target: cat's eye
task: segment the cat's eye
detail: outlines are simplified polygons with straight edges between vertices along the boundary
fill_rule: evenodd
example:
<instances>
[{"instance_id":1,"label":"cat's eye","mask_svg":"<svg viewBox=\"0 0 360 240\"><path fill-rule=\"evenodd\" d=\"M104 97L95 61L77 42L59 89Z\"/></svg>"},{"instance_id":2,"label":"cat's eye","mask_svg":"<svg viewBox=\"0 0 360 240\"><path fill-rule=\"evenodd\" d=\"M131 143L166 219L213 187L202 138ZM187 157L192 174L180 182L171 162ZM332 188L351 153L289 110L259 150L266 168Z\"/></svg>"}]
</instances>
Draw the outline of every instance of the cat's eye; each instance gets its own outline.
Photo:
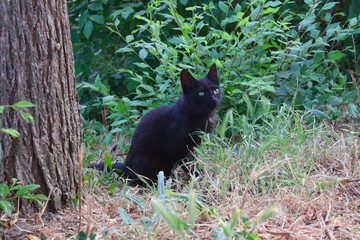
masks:
<instances>
[{"instance_id":1,"label":"cat's eye","mask_svg":"<svg viewBox=\"0 0 360 240\"><path fill-rule=\"evenodd\" d=\"M199 94L200 96L204 96L204 92L202 91L200 91Z\"/></svg>"},{"instance_id":2,"label":"cat's eye","mask_svg":"<svg viewBox=\"0 0 360 240\"><path fill-rule=\"evenodd\" d=\"M213 90L214 94L218 94L219 92L219 88L218 90L217 88Z\"/></svg>"}]
</instances>

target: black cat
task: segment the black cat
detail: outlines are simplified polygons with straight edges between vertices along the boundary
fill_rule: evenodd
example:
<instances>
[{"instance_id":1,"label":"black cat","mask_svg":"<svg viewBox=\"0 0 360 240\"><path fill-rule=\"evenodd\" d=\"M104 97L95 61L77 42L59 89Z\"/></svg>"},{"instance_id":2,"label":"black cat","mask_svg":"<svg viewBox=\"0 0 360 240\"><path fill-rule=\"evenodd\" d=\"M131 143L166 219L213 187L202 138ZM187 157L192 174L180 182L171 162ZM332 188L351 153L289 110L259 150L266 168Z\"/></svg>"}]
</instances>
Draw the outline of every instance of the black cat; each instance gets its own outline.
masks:
<instances>
[{"instance_id":1,"label":"black cat","mask_svg":"<svg viewBox=\"0 0 360 240\"><path fill-rule=\"evenodd\" d=\"M219 104L222 96L217 75L216 65L214 64L208 73L204 78L195 79L187 70L182 70L180 75L182 90L182 95L173 106L168 106L158 107L151 110L142 118L135 131L125 163L117 162L113 164L113 169L119 169L129 178L133 180L133 184L142 184L136 174L144 176L153 181L157 179L157 175L159 171L164 171L165 176L169 176L175 165L190 156L190 152L194 146L200 144L201 140L197 133L198 131L213 132L216 124L216 118L215 111ZM90 167L102 170L104 169L104 162Z\"/></svg>"}]
</instances>

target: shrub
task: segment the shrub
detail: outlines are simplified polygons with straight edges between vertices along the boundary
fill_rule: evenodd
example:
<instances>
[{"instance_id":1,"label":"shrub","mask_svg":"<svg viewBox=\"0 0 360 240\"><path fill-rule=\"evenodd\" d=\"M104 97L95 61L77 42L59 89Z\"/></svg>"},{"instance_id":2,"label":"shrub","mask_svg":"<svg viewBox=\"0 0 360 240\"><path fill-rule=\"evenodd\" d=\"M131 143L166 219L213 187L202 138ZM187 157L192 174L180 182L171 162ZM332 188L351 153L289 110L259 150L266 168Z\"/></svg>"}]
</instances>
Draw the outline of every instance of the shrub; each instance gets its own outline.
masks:
<instances>
[{"instance_id":1,"label":"shrub","mask_svg":"<svg viewBox=\"0 0 360 240\"><path fill-rule=\"evenodd\" d=\"M357 118L359 98L357 82L346 73L340 66L344 66L343 62L349 63L348 67L359 72L357 64L358 54L355 47L355 39L359 36L360 30L359 17L352 18L343 23L334 20L340 13L330 12L338 3L306 0L305 12L296 14L290 10L290 1L253 1L234 5L230 2L219 1L217 5L210 3L187 7L183 13L179 13L177 2L173 0L150 1L145 14L133 16L144 23L125 36L119 28L121 22L117 14L113 14L115 20L106 27L127 45L115 51L123 58L136 59L130 64L136 68L118 69L119 74L127 73L126 81L132 81L136 87L131 98L125 97L120 98L110 93L110 89L98 77L94 85L83 83L81 87L89 87L104 94L97 104L109 107L112 113L108 117L112 122L113 129L119 126L131 126L144 109L159 105L172 103L180 93L180 84L177 79L181 69L185 68L198 75L205 73L208 67L214 62L218 65L224 96L220 113L224 113L230 108L241 114L246 114L255 122L282 103L290 103L293 108L307 111L311 114L331 119L346 115Z\"/></svg>"}]
</instances>

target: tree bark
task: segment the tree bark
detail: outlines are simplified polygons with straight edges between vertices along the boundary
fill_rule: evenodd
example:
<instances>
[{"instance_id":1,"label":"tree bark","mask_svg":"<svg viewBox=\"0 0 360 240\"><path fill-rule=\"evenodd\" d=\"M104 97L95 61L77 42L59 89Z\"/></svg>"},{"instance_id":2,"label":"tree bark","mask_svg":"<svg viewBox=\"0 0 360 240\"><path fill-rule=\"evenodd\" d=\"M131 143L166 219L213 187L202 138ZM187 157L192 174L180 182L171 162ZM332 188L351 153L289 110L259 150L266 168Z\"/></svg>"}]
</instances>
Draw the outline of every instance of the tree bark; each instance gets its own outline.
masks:
<instances>
[{"instance_id":1,"label":"tree bark","mask_svg":"<svg viewBox=\"0 0 360 240\"><path fill-rule=\"evenodd\" d=\"M0 0L0 105L10 105L22 100L30 101L36 107L24 109L33 116L35 122L27 123L23 120L18 111L7 108L0 116L2 123L1 128L13 128L20 132L20 137L16 138L0 132L0 139L2 156L0 156L0 182L11 182L11 178L18 178L24 185L31 184L38 184L42 187L37 191L47 196L51 192L51 200L47 209L57 211L70 202L70 197L75 197L77 189L77 160L81 145L81 122L74 70L74 61L70 36L70 31L66 0L31 1L27 0ZM22 201L21 209L25 212L36 210L37 205L29 201Z\"/></svg>"}]
</instances>

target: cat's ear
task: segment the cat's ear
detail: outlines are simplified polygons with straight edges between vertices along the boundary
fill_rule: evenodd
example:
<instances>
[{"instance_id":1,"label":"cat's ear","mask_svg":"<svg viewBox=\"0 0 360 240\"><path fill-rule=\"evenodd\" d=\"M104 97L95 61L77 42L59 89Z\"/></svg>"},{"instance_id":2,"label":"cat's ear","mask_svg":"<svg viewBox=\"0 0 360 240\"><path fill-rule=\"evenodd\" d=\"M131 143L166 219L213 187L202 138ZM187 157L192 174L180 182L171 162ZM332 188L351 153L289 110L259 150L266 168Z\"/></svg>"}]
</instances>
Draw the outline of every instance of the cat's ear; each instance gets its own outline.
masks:
<instances>
[{"instance_id":1,"label":"cat's ear","mask_svg":"<svg viewBox=\"0 0 360 240\"><path fill-rule=\"evenodd\" d=\"M187 86L197 80L188 72L188 71L184 69L185 70L182 70L180 74L181 84L183 88Z\"/></svg>"},{"instance_id":2,"label":"cat's ear","mask_svg":"<svg viewBox=\"0 0 360 240\"><path fill-rule=\"evenodd\" d=\"M206 77L210 80L216 83L220 83L219 82L217 74L217 70L215 62L210 69Z\"/></svg>"}]
</instances>

